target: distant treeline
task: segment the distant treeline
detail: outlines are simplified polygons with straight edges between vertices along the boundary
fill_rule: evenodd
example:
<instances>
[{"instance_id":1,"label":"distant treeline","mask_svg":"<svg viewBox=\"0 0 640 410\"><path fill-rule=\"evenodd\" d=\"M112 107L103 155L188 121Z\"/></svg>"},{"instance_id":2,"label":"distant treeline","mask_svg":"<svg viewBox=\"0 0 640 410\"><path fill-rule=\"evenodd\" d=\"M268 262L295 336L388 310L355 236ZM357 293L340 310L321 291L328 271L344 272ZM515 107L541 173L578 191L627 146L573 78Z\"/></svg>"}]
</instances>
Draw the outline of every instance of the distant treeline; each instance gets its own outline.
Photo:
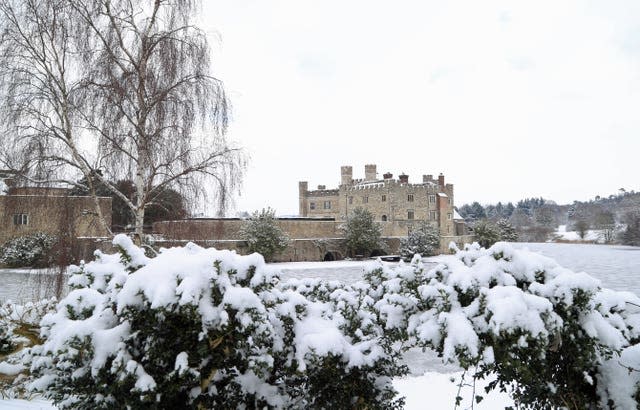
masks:
<instances>
[{"instance_id":1,"label":"distant treeline","mask_svg":"<svg viewBox=\"0 0 640 410\"><path fill-rule=\"evenodd\" d=\"M567 225L567 230L575 230L582 239L586 239L588 230L596 230L599 236L598 241L608 243L619 243L640 246L640 193L620 189L617 194L606 197L597 196L588 201L575 201L571 204L565 205L559 205L552 201L541 198L526 198L519 201L514 205L512 202L483 205L478 202L463 205L457 208L458 212L472 229L480 221L494 223L500 221L507 222L513 226L517 232L519 241L545 241L553 239L553 234L559 225Z\"/></svg>"}]
</instances>

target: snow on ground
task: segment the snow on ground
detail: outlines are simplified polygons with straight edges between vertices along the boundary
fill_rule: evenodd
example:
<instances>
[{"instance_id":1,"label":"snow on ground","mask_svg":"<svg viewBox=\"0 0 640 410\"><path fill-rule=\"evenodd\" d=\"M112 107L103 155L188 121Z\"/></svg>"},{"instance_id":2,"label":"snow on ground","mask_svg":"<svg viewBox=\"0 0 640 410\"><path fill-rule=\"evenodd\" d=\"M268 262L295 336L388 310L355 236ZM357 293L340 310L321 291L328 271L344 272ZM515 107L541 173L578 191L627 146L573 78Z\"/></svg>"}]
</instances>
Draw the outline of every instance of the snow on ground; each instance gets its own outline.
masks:
<instances>
[{"instance_id":1,"label":"snow on ground","mask_svg":"<svg viewBox=\"0 0 640 410\"><path fill-rule=\"evenodd\" d=\"M442 409L450 409L454 407L455 398L458 394L458 386L463 372L449 373L428 372L418 377L408 377L394 380L393 384L400 394L406 398L405 410ZM485 398L479 403L474 405L473 409L484 410L502 409L508 406L514 406L513 402L508 395L496 390L487 395L484 391L484 386L488 385L488 380L479 380L475 387L476 394L480 394ZM474 389L470 386L466 386L460 391L460 395L463 399L460 408L470 408ZM465 380L465 383L471 383L471 380Z\"/></svg>"},{"instance_id":2,"label":"snow on ground","mask_svg":"<svg viewBox=\"0 0 640 410\"><path fill-rule=\"evenodd\" d=\"M576 272L586 272L601 280L603 286L617 290L628 290L640 295L640 283L637 279L640 269L640 247L582 244L540 243L517 243L513 246L521 249L525 248L555 259L559 264ZM457 394L457 384L451 382L450 377L460 377L461 373L455 366L443 364L436 354L415 349L408 352L403 359L410 369L410 377L395 380L394 385L406 399L406 409L415 410L427 408L440 409L452 408ZM294 262L271 264L282 272L282 279L309 277L319 277L351 283L360 279L372 261L359 261L311 262ZM0 300L16 296L6 292L8 286L14 286L14 291L22 287L22 296L33 292L24 290L25 283L30 284L28 272L18 272L14 270L0 270L3 286L0 286ZM27 401L21 400L0 400L0 409L55 409L50 403L42 400ZM482 403L473 407L479 409L491 409L502 408L513 404L507 396L496 391L485 397ZM464 399L462 408L470 407L471 391L463 391L461 395ZM482 393L484 384L479 380L476 390ZM424 260L435 264L439 257L431 257Z\"/></svg>"},{"instance_id":3,"label":"snow on ground","mask_svg":"<svg viewBox=\"0 0 640 410\"><path fill-rule=\"evenodd\" d=\"M0 409L13 410L55 410L56 408L51 402L43 400L15 400L10 400L0 399Z\"/></svg>"},{"instance_id":4,"label":"snow on ground","mask_svg":"<svg viewBox=\"0 0 640 410\"><path fill-rule=\"evenodd\" d=\"M581 242L585 241L590 242L603 242L603 238L602 231L598 230L588 230L586 233L584 238L581 238L577 231L566 231L566 225L560 225L554 235L558 240Z\"/></svg>"},{"instance_id":5,"label":"snow on ground","mask_svg":"<svg viewBox=\"0 0 640 410\"><path fill-rule=\"evenodd\" d=\"M406 400L405 410L439 409L452 409L455 402L455 398L458 394L458 385L462 372L449 373L427 372L423 375L416 377L408 377L394 380L393 385ZM487 395L483 389L488 381L478 381L476 385L476 394L483 394L484 398L481 403L473 405L475 409L482 410L500 409L514 405L512 400L506 394L495 391ZM57 409L50 402L42 400L27 401L23 400L0 400L0 409L5 410L13 409L18 410L53 410ZM470 406L473 395L472 387L467 386L459 393L463 398L461 409Z\"/></svg>"}]
</instances>

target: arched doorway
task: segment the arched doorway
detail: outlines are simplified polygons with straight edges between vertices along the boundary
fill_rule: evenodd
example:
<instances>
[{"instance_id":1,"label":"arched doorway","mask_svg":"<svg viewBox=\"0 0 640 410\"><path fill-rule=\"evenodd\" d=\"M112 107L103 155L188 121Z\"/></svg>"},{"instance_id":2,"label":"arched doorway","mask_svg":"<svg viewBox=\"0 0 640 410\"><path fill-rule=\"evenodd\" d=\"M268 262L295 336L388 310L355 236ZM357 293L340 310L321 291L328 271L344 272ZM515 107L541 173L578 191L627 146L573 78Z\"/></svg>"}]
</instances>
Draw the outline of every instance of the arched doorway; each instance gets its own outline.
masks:
<instances>
[{"instance_id":1,"label":"arched doorway","mask_svg":"<svg viewBox=\"0 0 640 410\"><path fill-rule=\"evenodd\" d=\"M386 215L382 215L382 221L386 222L387 220L387 216Z\"/></svg>"},{"instance_id":2,"label":"arched doorway","mask_svg":"<svg viewBox=\"0 0 640 410\"><path fill-rule=\"evenodd\" d=\"M323 261L335 261L343 259L341 253L337 251L327 251L324 256L323 259Z\"/></svg>"},{"instance_id":3,"label":"arched doorway","mask_svg":"<svg viewBox=\"0 0 640 410\"><path fill-rule=\"evenodd\" d=\"M323 261L334 261L336 260L334 254L331 252L327 252L324 256Z\"/></svg>"}]
</instances>

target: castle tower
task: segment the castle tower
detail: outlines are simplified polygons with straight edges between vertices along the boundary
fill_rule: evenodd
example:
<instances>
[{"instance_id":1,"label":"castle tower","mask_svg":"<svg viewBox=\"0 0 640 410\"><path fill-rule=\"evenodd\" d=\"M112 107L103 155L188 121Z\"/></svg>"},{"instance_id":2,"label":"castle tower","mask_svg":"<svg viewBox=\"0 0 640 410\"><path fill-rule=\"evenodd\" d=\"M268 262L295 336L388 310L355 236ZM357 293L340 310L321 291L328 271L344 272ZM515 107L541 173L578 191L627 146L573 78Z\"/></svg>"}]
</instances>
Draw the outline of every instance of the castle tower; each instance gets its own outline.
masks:
<instances>
[{"instance_id":1,"label":"castle tower","mask_svg":"<svg viewBox=\"0 0 640 410\"><path fill-rule=\"evenodd\" d=\"M299 184L299 216L304 217L308 216L307 215L307 200L306 200L308 189L308 182L306 181L300 181Z\"/></svg>"},{"instance_id":2,"label":"castle tower","mask_svg":"<svg viewBox=\"0 0 640 410\"><path fill-rule=\"evenodd\" d=\"M373 181L377 180L376 164L368 164L366 165L365 166L365 181Z\"/></svg>"},{"instance_id":3,"label":"castle tower","mask_svg":"<svg viewBox=\"0 0 640 410\"><path fill-rule=\"evenodd\" d=\"M352 166L342 166L341 169L341 185L351 185L353 182L353 173Z\"/></svg>"}]
</instances>

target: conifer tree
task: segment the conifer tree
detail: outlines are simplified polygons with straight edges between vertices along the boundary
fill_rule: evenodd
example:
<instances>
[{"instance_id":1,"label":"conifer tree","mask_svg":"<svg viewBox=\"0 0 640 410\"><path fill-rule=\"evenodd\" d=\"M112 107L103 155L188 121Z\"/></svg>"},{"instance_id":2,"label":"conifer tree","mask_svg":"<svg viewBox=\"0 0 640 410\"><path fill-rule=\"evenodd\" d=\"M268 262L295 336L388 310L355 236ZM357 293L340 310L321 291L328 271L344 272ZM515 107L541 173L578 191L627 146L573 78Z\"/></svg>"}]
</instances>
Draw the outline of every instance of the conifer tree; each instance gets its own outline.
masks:
<instances>
[{"instance_id":1,"label":"conifer tree","mask_svg":"<svg viewBox=\"0 0 640 410\"><path fill-rule=\"evenodd\" d=\"M352 255L366 255L377 248L384 247L381 242L382 228L374 219L370 211L362 208L356 208L349 217L346 224L342 227L344 234L347 251Z\"/></svg>"},{"instance_id":2,"label":"conifer tree","mask_svg":"<svg viewBox=\"0 0 640 410\"><path fill-rule=\"evenodd\" d=\"M422 221L418 227L418 228L409 233L407 237L401 239L400 248L400 254L405 259L411 259L415 254L419 254L422 256L429 256L435 254L439 247L440 243L440 237L438 229L426 221Z\"/></svg>"},{"instance_id":3,"label":"conifer tree","mask_svg":"<svg viewBox=\"0 0 640 410\"><path fill-rule=\"evenodd\" d=\"M285 232L281 229L277 222L275 215L275 209L267 208L254 212L251 218L245 222L240 231L240 235L248 244L250 251L260 253L266 261L272 260L273 256L283 251L288 245L289 239Z\"/></svg>"}]
</instances>

